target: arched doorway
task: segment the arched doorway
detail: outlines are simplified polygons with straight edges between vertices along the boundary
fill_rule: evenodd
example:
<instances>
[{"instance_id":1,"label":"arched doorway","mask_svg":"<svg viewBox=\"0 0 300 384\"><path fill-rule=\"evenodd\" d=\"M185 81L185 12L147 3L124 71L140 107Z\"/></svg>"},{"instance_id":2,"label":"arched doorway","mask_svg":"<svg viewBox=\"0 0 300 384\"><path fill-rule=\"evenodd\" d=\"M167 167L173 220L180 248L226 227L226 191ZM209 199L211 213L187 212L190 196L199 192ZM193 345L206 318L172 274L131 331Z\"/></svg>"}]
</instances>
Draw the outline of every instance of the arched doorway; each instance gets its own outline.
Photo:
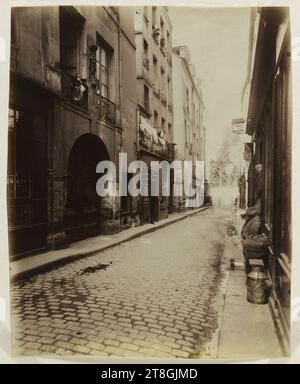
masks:
<instances>
[{"instance_id":1,"label":"arched doorway","mask_svg":"<svg viewBox=\"0 0 300 384\"><path fill-rule=\"evenodd\" d=\"M105 160L109 160L109 154L103 142L98 136L91 134L84 134L75 141L69 156L67 173L66 192L66 205L64 215L64 225L68 238L70 242L81 240L81 239L99 234L101 231L101 200L96 193L96 182L99 177L96 173L96 167L98 163Z\"/></svg>"}]
</instances>

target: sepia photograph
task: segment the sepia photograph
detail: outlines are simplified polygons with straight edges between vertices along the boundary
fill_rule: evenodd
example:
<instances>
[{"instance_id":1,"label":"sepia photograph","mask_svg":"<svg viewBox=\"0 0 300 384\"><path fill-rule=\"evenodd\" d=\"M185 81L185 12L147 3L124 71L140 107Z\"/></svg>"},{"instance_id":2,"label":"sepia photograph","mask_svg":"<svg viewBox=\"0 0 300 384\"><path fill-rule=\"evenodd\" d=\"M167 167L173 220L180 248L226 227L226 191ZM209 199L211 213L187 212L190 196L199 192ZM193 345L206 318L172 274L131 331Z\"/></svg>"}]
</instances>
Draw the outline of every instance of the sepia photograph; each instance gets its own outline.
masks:
<instances>
[{"instance_id":1,"label":"sepia photograph","mask_svg":"<svg viewBox=\"0 0 300 384\"><path fill-rule=\"evenodd\" d=\"M10 13L9 65L9 105L1 108L2 113L8 115L7 141L6 218L9 255L11 354L16 357L112 358L161 361L282 359L290 356L292 260L292 155L293 95L291 12L288 6L251 7L134 5L80 5L70 4L13 6Z\"/></svg>"}]
</instances>

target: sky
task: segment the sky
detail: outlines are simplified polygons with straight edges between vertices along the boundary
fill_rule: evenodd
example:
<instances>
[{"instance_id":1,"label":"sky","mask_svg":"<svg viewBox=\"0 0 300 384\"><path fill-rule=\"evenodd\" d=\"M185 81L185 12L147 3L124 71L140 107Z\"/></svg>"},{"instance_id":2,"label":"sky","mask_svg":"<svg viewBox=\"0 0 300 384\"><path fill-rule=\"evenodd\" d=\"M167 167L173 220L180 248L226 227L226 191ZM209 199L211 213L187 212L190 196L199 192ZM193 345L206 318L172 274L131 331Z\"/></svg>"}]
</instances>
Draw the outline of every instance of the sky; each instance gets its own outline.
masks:
<instances>
[{"instance_id":1,"label":"sky","mask_svg":"<svg viewBox=\"0 0 300 384\"><path fill-rule=\"evenodd\" d=\"M197 75L201 80L204 102L206 108L205 117L205 123L207 131L207 160L215 158L225 135L231 125L231 119L241 117L241 96L246 77L246 73L248 58L249 31L250 17L250 8L207 8L169 7L169 14L173 27L173 46L180 45L185 45L189 47L193 64Z\"/></svg>"}]
</instances>

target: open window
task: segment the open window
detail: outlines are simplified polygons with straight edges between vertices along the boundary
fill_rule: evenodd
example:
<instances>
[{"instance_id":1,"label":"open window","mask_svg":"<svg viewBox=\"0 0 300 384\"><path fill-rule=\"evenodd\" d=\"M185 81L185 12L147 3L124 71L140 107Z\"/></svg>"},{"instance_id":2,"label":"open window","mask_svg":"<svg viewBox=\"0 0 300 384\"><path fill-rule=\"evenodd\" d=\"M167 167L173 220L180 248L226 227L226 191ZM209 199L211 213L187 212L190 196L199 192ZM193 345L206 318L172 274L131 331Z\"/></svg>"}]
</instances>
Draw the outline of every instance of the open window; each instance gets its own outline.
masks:
<instances>
[{"instance_id":1,"label":"open window","mask_svg":"<svg viewBox=\"0 0 300 384\"><path fill-rule=\"evenodd\" d=\"M60 61L62 85L62 94L69 101L79 106L86 108L88 104L88 99L86 79L82 79L81 66L81 55L82 53L81 48L84 22L85 22L84 18L77 12L75 8L70 6L65 7L61 6L59 10L60 40Z\"/></svg>"}]
</instances>

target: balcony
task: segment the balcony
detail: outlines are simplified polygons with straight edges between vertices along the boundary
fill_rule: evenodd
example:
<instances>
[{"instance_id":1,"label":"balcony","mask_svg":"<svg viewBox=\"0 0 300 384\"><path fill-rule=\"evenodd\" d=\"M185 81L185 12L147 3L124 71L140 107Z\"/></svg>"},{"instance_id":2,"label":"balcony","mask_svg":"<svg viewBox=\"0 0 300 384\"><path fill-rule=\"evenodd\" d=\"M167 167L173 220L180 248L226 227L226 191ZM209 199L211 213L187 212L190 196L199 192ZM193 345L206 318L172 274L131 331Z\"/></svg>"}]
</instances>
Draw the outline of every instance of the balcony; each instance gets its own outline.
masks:
<instances>
[{"instance_id":1,"label":"balcony","mask_svg":"<svg viewBox=\"0 0 300 384\"><path fill-rule=\"evenodd\" d=\"M114 6L111 6L109 7L113 15L116 17L116 18L118 22L120 18L119 13L118 7Z\"/></svg>"},{"instance_id":2,"label":"balcony","mask_svg":"<svg viewBox=\"0 0 300 384\"><path fill-rule=\"evenodd\" d=\"M61 80L62 94L64 98L71 103L82 108L87 109L88 107L88 88L85 80L81 79L79 75L74 76L62 70L61 75Z\"/></svg>"},{"instance_id":3,"label":"balcony","mask_svg":"<svg viewBox=\"0 0 300 384\"><path fill-rule=\"evenodd\" d=\"M162 91L160 95L162 104L165 105L167 104L167 97L166 96Z\"/></svg>"},{"instance_id":4,"label":"balcony","mask_svg":"<svg viewBox=\"0 0 300 384\"><path fill-rule=\"evenodd\" d=\"M171 54L167 52L166 54L167 60L170 65L172 65L172 55Z\"/></svg>"},{"instance_id":5,"label":"balcony","mask_svg":"<svg viewBox=\"0 0 300 384\"><path fill-rule=\"evenodd\" d=\"M170 101L168 101L168 108L170 112L173 112L173 103Z\"/></svg>"},{"instance_id":6,"label":"balcony","mask_svg":"<svg viewBox=\"0 0 300 384\"><path fill-rule=\"evenodd\" d=\"M160 89L159 85L157 81L154 81L152 86L153 92L158 98L160 95Z\"/></svg>"},{"instance_id":7,"label":"balcony","mask_svg":"<svg viewBox=\"0 0 300 384\"><path fill-rule=\"evenodd\" d=\"M170 161L174 159L174 144L168 143L162 132L157 128L152 127L149 123L145 118L141 118L141 123L139 129L140 135L140 139L139 144L142 149L152 153L158 155L163 158Z\"/></svg>"},{"instance_id":8,"label":"balcony","mask_svg":"<svg viewBox=\"0 0 300 384\"><path fill-rule=\"evenodd\" d=\"M166 42L165 38L161 38L160 41L160 48L164 55L166 56Z\"/></svg>"},{"instance_id":9,"label":"balcony","mask_svg":"<svg viewBox=\"0 0 300 384\"><path fill-rule=\"evenodd\" d=\"M175 156L175 148L176 144L172 143L168 143L167 146L168 155L171 160L173 160Z\"/></svg>"},{"instance_id":10,"label":"balcony","mask_svg":"<svg viewBox=\"0 0 300 384\"><path fill-rule=\"evenodd\" d=\"M98 95L97 104L98 114L98 118L110 123L111 124L115 125L116 123L116 104L115 104L106 98L100 95Z\"/></svg>"},{"instance_id":11,"label":"balcony","mask_svg":"<svg viewBox=\"0 0 300 384\"><path fill-rule=\"evenodd\" d=\"M155 39L158 44L159 44L160 29L155 27L156 26L152 25L152 35L154 39Z\"/></svg>"}]
</instances>

